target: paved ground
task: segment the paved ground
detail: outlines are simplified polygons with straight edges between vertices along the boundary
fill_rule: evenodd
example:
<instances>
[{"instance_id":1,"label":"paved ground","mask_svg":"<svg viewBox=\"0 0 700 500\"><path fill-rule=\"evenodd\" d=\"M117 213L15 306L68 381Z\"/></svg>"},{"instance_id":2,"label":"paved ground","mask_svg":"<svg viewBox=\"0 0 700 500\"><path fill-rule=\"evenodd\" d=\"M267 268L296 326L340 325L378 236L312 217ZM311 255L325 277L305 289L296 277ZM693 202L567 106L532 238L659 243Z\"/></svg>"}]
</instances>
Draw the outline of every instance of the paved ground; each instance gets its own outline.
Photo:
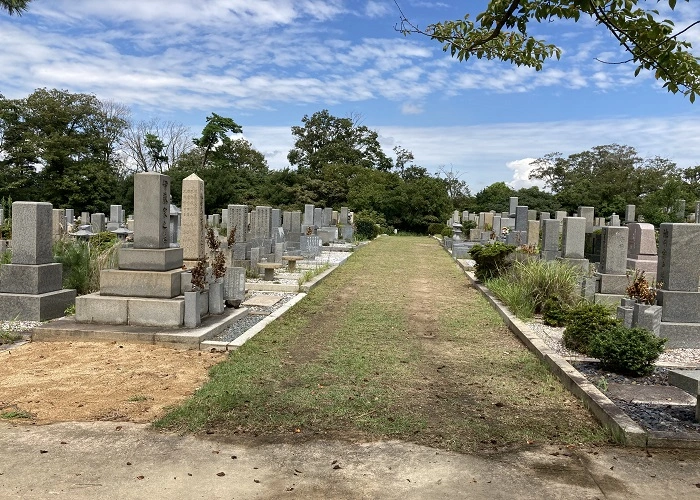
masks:
<instances>
[{"instance_id":1,"label":"paved ground","mask_svg":"<svg viewBox=\"0 0 700 500\"><path fill-rule=\"evenodd\" d=\"M93 423L63 423L44 426L16 426L0 422L0 498L39 499L150 499L353 498L449 499L454 498L623 499L700 498L700 452L654 451L649 454L644 450L607 447L597 448L535 447L503 455L484 456L462 455L400 442L352 444L320 441L300 444L243 444L233 441L221 442L211 435L206 439L157 433L140 424L97 422Z\"/></svg>"}]
</instances>

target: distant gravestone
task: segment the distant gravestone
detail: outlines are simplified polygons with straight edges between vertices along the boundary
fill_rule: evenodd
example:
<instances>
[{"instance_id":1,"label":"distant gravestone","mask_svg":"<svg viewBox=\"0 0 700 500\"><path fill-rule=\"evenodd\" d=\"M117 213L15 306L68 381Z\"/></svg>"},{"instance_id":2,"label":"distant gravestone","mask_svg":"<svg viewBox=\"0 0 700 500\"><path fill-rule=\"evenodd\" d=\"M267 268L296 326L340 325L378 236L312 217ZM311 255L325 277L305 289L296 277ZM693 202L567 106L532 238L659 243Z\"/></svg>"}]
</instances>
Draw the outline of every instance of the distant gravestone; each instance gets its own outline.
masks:
<instances>
[{"instance_id":1,"label":"distant gravestone","mask_svg":"<svg viewBox=\"0 0 700 500\"><path fill-rule=\"evenodd\" d=\"M52 209L52 228L51 233L53 242L60 239L65 231L64 224L65 226L65 213L63 209Z\"/></svg>"},{"instance_id":2,"label":"distant gravestone","mask_svg":"<svg viewBox=\"0 0 700 500\"><path fill-rule=\"evenodd\" d=\"M527 231L528 211L528 206L517 206L515 212L515 230L518 231L523 231L523 232Z\"/></svg>"},{"instance_id":3,"label":"distant gravestone","mask_svg":"<svg viewBox=\"0 0 700 500\"><path fill-rule=\"evenodd\" d=\"M518 205L518 197L510 197L509 202L509 217L515 217L516 213L516 209Z\"/></svg>"},{"instance_id":4,"label":"distant gravestone","mask_svg":"<svg viewBox=\"0 0 700 500\"><path fill-rule=\"evenodd\" d=\"M236 229L235 236L236 242L243 242L247 241L248 213L248 207L245 205L228 205L228 220L227 225L229 233L234 228Z\"/></svg>"},{"instance_id":5,"label":"distant gravestone","mask_svg":"<svg viewBox=\"0 0 700 500\"><path fill-rule=\"evenodd\" d=\"M97 233L101 232L106 231L106 217L104 213L95 213L90 215L90 225L91 223L93 233Z\"/></svg>"},{"instance_id":6,"label":"distant gravestone","mask_svg":"<svg viewBox=\"0 0 700 500\"><path fill-rule=\"evenodd\" d=\"M271 211L271 232L273 237L278 228L282 227L282 210L273 208Z\"/></svg>"},{"instance_id":7,"label":"distant gravestone","mask_svg":"<svg viewBox=\"0 0 700 500\"><path fill-rule=\"evenodd\" d=\"M625 222L628 223L636 221L635 220L635 218L636 206L631 204L630 205L626 205L625 218Z\"/></svg>"},{"instance_id":8,"label":"distant gravestone","mask_svg":"<svg viewBox=\"0 0 700 500\"><path fill-rule=\"evenodd\" d=\"M322 226L323 214L323 209L321 208L314 208L313 221L313 225L317 227L321 227Z\"/></svg>"},{"instance_id":9,"label":"distant gravestone","mask_svg":"<svg viewBox=\"0 0 700 500\"><path fill-rule=\"evenodd\" d=\"M195 174L191 174L182 181L181 247L183 250L183 259L190 261L203 259L206 253L205 240L204 186L204 181Z\"/></svg>"},{"instance_id":10,"label":"distant gravestone","mask_svg":"<svg viewBox=\"0 0 700 500\"><path fill-rule=\"evenodd\" d=\"M233 267L226 268L226 273L224 277L224 300L245 300L245 282L246 272L245 268Z\"/></svg>"},{"instance_id":11,"label":"distant gravestone","mask_svg":"<svg viewBox=\"0 0 700 500\"><path fill-rule=\"evenodd\" d=\"M303 225L310 226L314 225L314 216L315 208L313 204L305 204L304 210Z\"/></svg>"},{"instance_id":12,"label":"distant gravestone","mask_svg":"<svg viewBox=\"0 0 700 500\"><path fill-rule=\"evenodd\" d=\"M586 223L585 232L589 233L593 232L594 222L594 214L595 210L594 207L586 206L578 206L578 216L586 219Z\"/></svg>"},{"instance_id":13,"label":"distant gravestone","mask_svg":"<svg viewBox=\"0 0 700 500\"><path fill-rule=\"evenodd\" d=\"M587 222L585 218L581 217L565 217L563 222L562 245L562 257L572 259L584 259L585 231Z\"/></svg>"},{"instance_id":14,"label":"distant gravestone","mask_svg":"<svg viewBox=\"0 0 700 500\"><path fill-rule=\"evenodd\" d=\"M555 219L542 220L542 233L541 256L544 260L549 261L555 260L559 255L559 239L561 227L560 223Z\"/></svg>"}]
</instances>

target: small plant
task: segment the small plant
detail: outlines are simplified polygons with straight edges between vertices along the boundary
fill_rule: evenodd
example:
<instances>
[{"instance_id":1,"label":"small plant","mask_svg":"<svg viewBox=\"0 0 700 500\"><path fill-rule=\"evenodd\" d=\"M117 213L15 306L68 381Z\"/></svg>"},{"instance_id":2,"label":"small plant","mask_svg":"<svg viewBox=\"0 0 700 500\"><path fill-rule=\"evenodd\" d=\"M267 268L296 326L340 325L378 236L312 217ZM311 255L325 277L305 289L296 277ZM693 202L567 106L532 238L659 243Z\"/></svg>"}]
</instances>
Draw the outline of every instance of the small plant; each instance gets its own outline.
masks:
<instances>
[{"instance_id":1,"label":"small plant","mask_svg":"<svg viewBox=\"0 0 700 500\"><path fill-rule=\"evenodd\" d=\"M206 234L205 238L206 238L207 245L212 252L217 252L220 248L220 242L217 235L212 227L206 227Z\"/></svg>"},{"instance_id":2,"label":"small plant","mask_svg":"<svg viewBox=\"0 0 700 500\"><path fill-rule=\"evenodd\" d=\"M72 304L66 308L64 312L64 315L67 316L75 315L75 304Z\"/></svg>"},{"instance_id":3,"label":"small plant","mask_svg":"<svg viewBox=\"0 0 700 500\"><path fill-rule=\"evenodd\" d=\"M205 287L206 281L206 269L207 259L203 258L197 261L197 263L191 271L192 276L191 281L192 286L194 291L203 291Z\"/></svg>"},{"instance_id":4,"label":"small plant","mask_svg":"<svg viewBox=\"0 0 700 500\"><path fill-rule=\"evenodd\" d=\"M605 377L601 377L596 384L596 387L602 392L606 392L608 389L608 383L606 378Z\"/></svg>"},{"instance_id":5,"label":"small plant","mask_svg":"<svg viewBox=\"0 0 700 500\"><path fill-rule=\"evenodd\" d=\"M444 227L441 232L441 234L443 237L447 237L449 238L453 237L453 229L448 227Z\"/></svg>"},{"instance_id":6,"label":"small plant","mask_svg":"<svg viewBox=\"0 0 700 500\"><path fill-rule=\"evenodd\" d=\"M477 278L481 281L494 278L499 275L510 266L510 262L506 258L515 250L515 246L496 241L488 245L483 246L478 244L473 246L470 251L470 255L476 263L475 273Z\"/></svg>"},{"instance_id":7,"label":"small plant","mask_svg":"<svg viewBox=\"0 0 700 500\"><path fill-rule=\"evenodd\" d=\"M646 278L645 271L635 270L631 281L626 289L626 294L631 298L642 304L654 305L656 303L657 291L663 284L654 282L650 283Z\"/></svg>"},{"instance_id":8,"label":"small plant","mask_svg":"<svg viewBox=\"0 0 700 500\"><path fill-rule=\"evenodd\" d=\"M230 249L234 246L236 239L235 234L236 236L236 227L233 227L229 232L227 239L227 245Z\"/></svg>"},{"instance_id":9,"label":"small plant","mask_svg":"<svg viewBox=\"0 0 700 500\"><path fill-rule=\"evenodd\" d=\"M517 251L524 254L531 255L536 255L540 252L539 251L536 245L523 244L518 247L516 251Z\"/></svg>"},{"instance_id":10,"label":"small plant","mask_svg":"<svg viewBox=\"0 0 700 500\"><path fill-rule=\"evenodd\" d=\"M18 410L12 410L0 412L0 418L8 420L15 419L29 419L34 418L32 414L26 411L17 409Z\"/></svg>"},{"instance_id":11,"label":"small plant","mask_svg":"<svg viewBox=\"0 0 700 500\"><path fill-rule=\"evenodd\" d=\"M565 326L568 316L568 309L567 305L563 304L559 298L553 297L547 299L542 306L542 313L543 323L548 326L559 327Z\"/></svg>"},{"instance_id":12,"label":"small plant","mask_svg":"<svg viewBox=\"0 0 700 500\"><path fill-rule=\"evenodd\" d=\"M19 333L4 329L0 329L0 345L5 344L12 344L16 342L22 338L22 335Z\"/></svg>"},{"instance_id":13,"label":"small plant","mask_svg":"<svg viewBox=\"0 0 700 500\"><path fill-rule=\"evenodd\" d=\"M472 229L476 229L477 228L477 224L475 221L469 220L462 224L463 231L468 231Z\"/></svg>"},{"instance_id":14,"label":"small plant","mask_svg":"<svg viewBox=\"0 0 700 500\"><path fill-rule=\"evenodd\" d=\"M600 332L591 339L589 349L591 355L599 359L605 368L618 373L638 376L647 375L653 371L654 363L663 351L667 339L657 337L647 330L640 328L628 328L622 325L617 325Z\"/></svg>"},{"instance_id":15,"label":"small plant","mask_svg":"<svg viewBox=\"0 0 700 500\"><path fill-rule=\"evenodd\" d=\"M483 230L486 231L493 231L493 225L488 223L484 223L484 227Z\"/></svg>"},{"instance_id":16,"label":"small plant","mask_svg":"<svg viewBox=\"0 0 700 500\"><path fill-rule=\"evenodd\" d=\"M207 244L213 254L212 265L212 272L215 279L223 278L226 272L226 260L222 250L221 249L221 243L218 236L215 232L212 227L207 227L206 238Z\"/></svg>"},{"instance_id":17,"label":"small plant","mask_svg":"<svg viewBox=\"0 0 700 500\"><path fill-rule=\"evenodd\" d=\"M563 334L563 343L566 348L577 351L583 354L590 354L590 347L591 341L601 333L620 325L620 321L612 316L610 310L605 306L601 304L595 304L588 302L583 302L569 311L565 330Z\"/></svg>"},{"instance_id":18,"label":"small plant","mask_svg":"<svg viewBox=\"0 0 700 500\"><path fill-rule=\"evenodd\" d=\"M127 402L141 402L145 401L149 399L148 397L143 395L138 394L128 398Z\"/></svg>"}]
</instances>

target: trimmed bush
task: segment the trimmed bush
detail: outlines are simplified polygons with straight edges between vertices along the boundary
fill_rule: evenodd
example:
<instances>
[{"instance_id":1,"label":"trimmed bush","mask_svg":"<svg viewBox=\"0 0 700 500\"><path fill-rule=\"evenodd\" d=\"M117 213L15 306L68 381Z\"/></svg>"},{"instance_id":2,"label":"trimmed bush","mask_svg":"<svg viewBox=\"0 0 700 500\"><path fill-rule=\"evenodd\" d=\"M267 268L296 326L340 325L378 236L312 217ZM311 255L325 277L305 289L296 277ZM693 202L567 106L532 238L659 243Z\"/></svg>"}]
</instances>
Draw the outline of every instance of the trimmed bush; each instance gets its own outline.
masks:
<instances>
[{"instance_id":1,"label":"trimmed bush","mask_svg":"<svg viewBox=\"0 0 700 500\"><path fill-rule=\"evenodd\" d=\"M483 281L495 278L507 269L511 264L506 258L514 251L516 247L512 245L508 245L498 241L492 243L484 246L478 244L473 246L470 251L470 255L476 264L475 273L478 280Z\"/></svg>"},{"instance_id":2,"label":"trimmed bush","mask_svg":"<svg viewBox=\"0 0 700 500\"><path fill-rule=\"evenodd\" d=\"M618 373L640 376L649 374L653 371L654 363L663 351L667 339L659 338L647 330L640 328L627 328L622 325L618 325L598 333L590 342L589 349L591 355L599 359L605 368Z\"/></svg>"},{"instance_id":3,"label":"trimmed bush","mask_svg":"<svg viewBox=\"0 0 700 500\"><path fill-rule=\"evenodd\" d=\"M441 234L443 237L447 237L451 238L453 235L453 229L448 227L444 227L441 232Z\"/></svg>"},{"instance_id":4,"label":"trimmed bush","mask_svg":"<svg viewBox=\"0 0 700 500\"><path fill-rule=\"evenodd\" d=\"M474 221L470 220L467 221L462 223L462 230L464 231L468 231L472 229L476 229L478 224Z\"/></svg>"},{"instance_id":5,"label":"trimmed bush","mask_svg":"<svg viewBox=\"0 0 700 500\"><path fill-rule=\"evenodd\" d=\"M447 226L443 224L439 223L431 223L428 227L428 234L433 235L441 235L443 230L443 229L447 228Z\"/></svg>"},{"instance_id":6,"label":"trimmed bush","mask_svg":"<svg viewBox=\"0 0 700 500\"><path fill-rule=\"evenodd\" d=\"M542 312L543 322L545 325L557 327L565 326L568 318L568 307L556 298L548 298L542 306Z\"/></svg>"},{"instance_id":7,"label":"trimmed bush","mask_svg":"<svg viewBox=\"0 0 700 500\"><path fill-rule=\"evenodd\" d=\"M577 351L584 354L590 354L590 343L597 335L619 325L620 321L612 316L610 310L605 306L601 304L595 304L588 302L583 302L569 311L565 330L563 334L563 343L566 348Z\"/></svg>"}]
</instances>

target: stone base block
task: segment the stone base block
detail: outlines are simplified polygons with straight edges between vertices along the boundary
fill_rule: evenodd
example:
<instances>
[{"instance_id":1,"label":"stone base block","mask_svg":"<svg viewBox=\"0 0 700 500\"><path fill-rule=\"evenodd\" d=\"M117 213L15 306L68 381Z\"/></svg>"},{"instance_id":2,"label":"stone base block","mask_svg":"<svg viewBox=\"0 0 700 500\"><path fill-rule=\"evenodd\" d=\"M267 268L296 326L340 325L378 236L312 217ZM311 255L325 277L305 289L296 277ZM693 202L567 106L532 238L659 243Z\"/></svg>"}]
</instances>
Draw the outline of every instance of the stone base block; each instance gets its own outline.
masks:
<instances>
[{"instance_id":1,"label":"stone base block","mask_svg":"<svg viewBox=\"0 0 700 500\"><path fill-rule=\"evenodd\" d=\"M100 272L100 295L107 296L138 297L153 298L172 298L181 294L181 276L183 271L179 269L163 272L118 270L108 269Z\"/></svg>"},{"instance_id":2,"label":"stone base block","mask_svg":"<svg viewBox=\"0 0 700 500\"><path fill-rule=\"evenodd\" d=\"M142 326L178 327L184 324L184 297L178 297L171 300L166 300L139 298L130 298L128 301L128 324Z\"/></svg>"},{"instance_id":3,"label":"stone base block","mask_svg":"<svg viewBox=\"0 0 700 500\"><path fill-rule=\"evenodd\" d=\"M38 321L44 321L64 316L66 308L74 304L76 297L76 291L72 289L65 289L39 294L14 294L0 293L0 319L5 320Z\"/></svg>"},{"instance_id":4,"label":"stone base block","mask_svg":"<svg viewBox=\"0 0 700 500\"><path fill-rule=\"evenodd\" d=\"M658 290L657 303L662 306L662 321L667 322L690 323L700 323L700 292L693 292Z\"/></svg>"},{"instance_id":5,"label":"stone base block","mask_svg":"<svg viewBox=\"0 0 700 500\"><path fill-rule=\"evenodd\" d=\"M558 257L557 260L568 264L576 268L579 268L584 275L588 273L590 264L588 259L568 258L562 257Z\"/></svg>"},{"instance_id":6,"label":"stone base block","mask_svg":"<svg viewBox=\"0 0 700 500\"><path fill-rule=\"evenodd\" d=\"M625 274L620 275L616 274L607 274L597 273L596 275L599 279L599 293L604 294L613 294L622 295L626 294L626 289L629 284L627 275Z\"/></svg>"},{"instance_id":7,"label":"stone base block","mask_svg":"<svg viewBox=\"0 0 700 500\"><path fill-rule=\"evenodd\" d=\"M668 340L665 346L667 349L682 348L700 348L700 323L689 323L667 322L662 321L660 327L659 336Z\"/></svg>"},{"instance_id":8,"label":"stone base block","mask_svg":"<svg viewBox=\"0 0 700 500\"><path fill-rule=\"evenodd\" d=\"M184 301L182 297L171 299L155 299L132 297L103 296L97 293L81 296L76 299L76 322L81 323L92 323L118 325L147 326L154 326L168 328L175 328L181 326L184 320Z\"/></svg>"},{"instance_id":9,"label":"stone base block","mask_svg":"<svg viewBox=\"0 0 700 500\"><path fill-rule=\"evenodd\" d=\"M126 270L151 271L168 271L182 268L183 262L183 248L151 249L121 248L118 255L119 261L119 270Z\"/></svg>"},{"instance_id":10,"label":"stone base block","mask_svg":"<svg viewBox=\"0 0 700 500\"><path fill-rule=\"evenodd\" d=\"M102 296L98 293L83 295L76 298L76 312L75 317L77 322L82 323L123 324L128 324L128 299L120 297Z\"/></svg>"},{"instance_id":11,"label":"stone base block","mask_svg":"<svg viewBox=\"0 0 700 500\"><path fill-rule=\"evenodd\" d=\"M619 305L621 299L626 298L626 295L616 294L610 294L594 293L594 303L606 305L615 307Z\"/></svg>"},{"instance_id":12,"label":"stone base block","mask_svg":"<svg viewBox=\"0 0 700 500\"><path fill-rule=\"evenodd\" d=\"M0 267L0 293L23 294L42 294L50 292L57 291L62 289L62 264L58 263L51 263L40 265L6 264Z\"/></svg>"},{"instance_id":13,"label":"stone base block","mask_svg":"<svg viewBox=\"0 0 700 500\"><path fill-rule=\"evenodd\" d=\"M557 250L542 250L540 254L541 259L545 260L546 261L551 261L555 260L560 257L560 252Z\"/></svg>"},{"instance_id":14,"label":"stone base block","mask_svg":"<svg viewBox=\"0 0 700 500\"><path fill-rule=\"evenodd\" d=\"M634 271L634 270L645 271L645 274L649 280L650 274L656 275L657 269L657 258L652 259L650 258L646 259L641 257L636 259L630 258L627 259L627 263L626 265L627 269Z\"/></svg>"}]
</instances>

